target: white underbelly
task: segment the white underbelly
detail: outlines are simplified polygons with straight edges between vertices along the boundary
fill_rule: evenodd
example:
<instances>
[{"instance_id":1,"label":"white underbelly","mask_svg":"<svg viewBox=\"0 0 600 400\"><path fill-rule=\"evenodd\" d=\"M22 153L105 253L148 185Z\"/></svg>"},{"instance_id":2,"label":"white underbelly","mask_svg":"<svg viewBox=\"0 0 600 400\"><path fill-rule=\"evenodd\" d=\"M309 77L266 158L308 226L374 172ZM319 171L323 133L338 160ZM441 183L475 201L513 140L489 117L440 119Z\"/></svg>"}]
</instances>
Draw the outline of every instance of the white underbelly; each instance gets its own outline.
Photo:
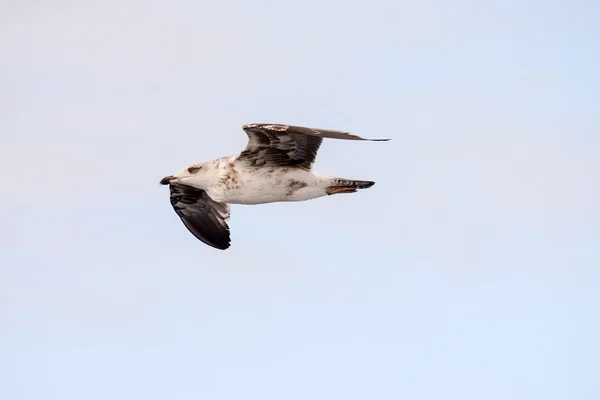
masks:
<instances>
[{"instance_id":1,"label":"white underbelly","mask_svg":"<svg viewBox=\"0 0 600 400\"><path fill-rule=\"evenodd\" d=\"M320 178L307 171L301 170L287 170L279 168L280 169L266 170L258 175L256 172L240 170L237 174L236 182L230 183L226 185L222 194L223 201L232 204L262 204L276 202L299 201L307 200L327 195L325 189L327 186Z\"/></svg>"}]
</instances>

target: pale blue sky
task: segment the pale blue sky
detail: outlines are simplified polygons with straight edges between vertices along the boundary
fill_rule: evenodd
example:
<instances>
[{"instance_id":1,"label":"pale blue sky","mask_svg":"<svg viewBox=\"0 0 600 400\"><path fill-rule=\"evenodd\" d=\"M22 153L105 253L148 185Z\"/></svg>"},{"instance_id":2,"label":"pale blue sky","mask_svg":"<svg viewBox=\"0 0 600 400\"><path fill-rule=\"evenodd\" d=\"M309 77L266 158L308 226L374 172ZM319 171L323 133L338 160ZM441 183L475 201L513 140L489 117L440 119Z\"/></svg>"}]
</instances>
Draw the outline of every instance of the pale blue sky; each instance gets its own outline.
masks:
<instances>
[{"instance_id":1,"label":"pale blue sky","mask_svg":"<svg viewBox=\"0 0 600 400\"><path fill-rule=\"evenodd\" d=\"M0 198L0 399L318 399L597 400L600 396L600 34L599 1L287 1L107 1L2 1L0 17L0 160L3 179ZM157 181L189 163L238 153L247 142L240 126L250 122L274 122L347 130L369 137L392 137L388 143L324 142L315 169L319 172L378 182L371 190L299 203L232 207L232 247L226 253L211 249L189 234L170 207L167 190Z\"/></svg>"}]
</instances>

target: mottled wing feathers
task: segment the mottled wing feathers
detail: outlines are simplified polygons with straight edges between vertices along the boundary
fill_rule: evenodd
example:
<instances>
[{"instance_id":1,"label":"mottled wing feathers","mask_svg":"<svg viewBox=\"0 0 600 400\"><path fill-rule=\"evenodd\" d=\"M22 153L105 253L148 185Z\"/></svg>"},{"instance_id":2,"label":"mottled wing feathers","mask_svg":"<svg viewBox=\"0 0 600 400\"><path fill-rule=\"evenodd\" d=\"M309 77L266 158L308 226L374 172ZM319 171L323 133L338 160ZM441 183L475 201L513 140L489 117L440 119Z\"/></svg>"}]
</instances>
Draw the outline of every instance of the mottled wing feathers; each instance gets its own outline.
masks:
<instances>
[{"instance_id":1,"label":"mottled wing feathers","mask_svg":"<svg viewBox=\"0 0 600 400\"><path fill-rule=\"evenodd\" d=\"M228 204L220 203L211 199L205 191L181 184L170 184L170 201L174 209L188 230L197 238L208 245L219 249L224 250L230 247L230 233L229 228L226 222L230 216L230 209Z\"/></svg>"},{"instance_id":2,"label":"mottled wing feathers","mask_svg":"<svg viewBox=\"0 0 600 400\"><path fill-rule=\"evenodd\" d=\"M321 137L304 135L290 130L279 130L279 125L263 125L254 124L250 125L245 125L244 129L248 136L248 143L246 147L239 156L239 159L248 161L253 166L264 166L297 167L310 170L323 139Z\"/></svg>"},{"instance_id":3,"label":"mottled wing feathers","mask_svg":"<svg viewBox=\"0 0 600 400\"><path fill-rule=\"evenodd\" d=\"M239 156L239 160L246 160L254 166L282 166L297 167L310 170L315 159L323 138L329 138L351 140L365 140L384 141L390 139L366 139L347 132L277 124L264 124L249 124L242 126L249 138L247 146Z\"/></svg>"}]
</instances>

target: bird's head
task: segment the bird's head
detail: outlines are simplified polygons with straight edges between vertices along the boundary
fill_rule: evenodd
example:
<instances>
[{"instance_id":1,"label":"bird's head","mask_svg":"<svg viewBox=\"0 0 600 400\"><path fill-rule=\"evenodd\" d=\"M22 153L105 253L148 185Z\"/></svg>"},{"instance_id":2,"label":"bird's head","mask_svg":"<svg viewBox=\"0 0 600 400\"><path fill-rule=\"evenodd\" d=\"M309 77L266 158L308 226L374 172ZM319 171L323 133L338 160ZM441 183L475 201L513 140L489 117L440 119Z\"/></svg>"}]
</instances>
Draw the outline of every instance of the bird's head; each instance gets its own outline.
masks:
<instances>
[{"instance_id":1,"label":"bird's head","mask_svg":"<svg viewBox=\"0 0 600 400\"><path fill-rule=\"evenodd\" d=\"M188 166L174 175L164 177L160 182L161 185L168 185L172 183L177 183L179 182L186 185L204 189L210 184L209 180L210 176L208 165L205 163L197 163Z\"/></svg>"}]
</instances>

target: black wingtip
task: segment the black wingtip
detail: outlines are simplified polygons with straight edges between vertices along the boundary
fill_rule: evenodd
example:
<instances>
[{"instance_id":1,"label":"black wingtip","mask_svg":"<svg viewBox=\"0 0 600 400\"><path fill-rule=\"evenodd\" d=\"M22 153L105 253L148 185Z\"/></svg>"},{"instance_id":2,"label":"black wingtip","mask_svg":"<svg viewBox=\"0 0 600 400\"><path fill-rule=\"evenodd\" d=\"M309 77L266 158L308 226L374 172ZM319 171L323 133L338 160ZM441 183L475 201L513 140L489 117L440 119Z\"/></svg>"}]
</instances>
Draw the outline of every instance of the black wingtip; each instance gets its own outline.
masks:
<instances>
[{"instance_id":1,"label":"black wingtip","mask_svg":"<svg viewBox=\"0 0 600 400\"><path fill-rule=\"evenodd\" d=\"M226 241L228 242L214 243L216 242L208 243L210 247L216 248L215 249L223 251L228 249L231 245L230 241Z\"/></svg>"}]
</instances>

